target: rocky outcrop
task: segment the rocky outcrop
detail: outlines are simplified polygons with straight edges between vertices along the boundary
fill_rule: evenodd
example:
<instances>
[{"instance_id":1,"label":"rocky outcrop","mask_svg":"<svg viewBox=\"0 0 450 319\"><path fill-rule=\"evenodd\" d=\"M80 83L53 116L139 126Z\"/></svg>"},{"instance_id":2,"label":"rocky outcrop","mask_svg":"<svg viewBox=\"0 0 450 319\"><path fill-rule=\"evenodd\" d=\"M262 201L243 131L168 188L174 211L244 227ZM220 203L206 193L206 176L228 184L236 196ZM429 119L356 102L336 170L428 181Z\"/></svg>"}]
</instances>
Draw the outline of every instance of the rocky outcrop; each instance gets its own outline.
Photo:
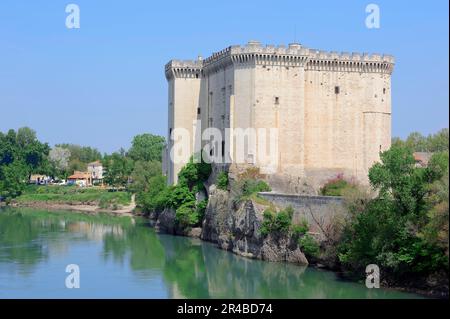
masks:
<instances>
[{"instance_id":1,"label":"rocky outcrop","mask_svg":"<svg viewBox=\"0 0 450 319\"><path fill-rule=\"evenodd\" d=\"M284 261L307 265L308 261L298 246L297 241L286 235L274 235L262 236L259 231L263 217L262 215L264 208L259 206L252 201L248 200L240 204L235 208L232 202L229 198L228 192L215 189L211 190L208 205L206 211L202 229L201 239L217 243L220 248L228 250L242 256L270 261Z\"/></svg>"},{"instance_id":2,"label":"rocky outcrop","mask_svg":"<svg viewBox=\"0 0 450 319\"><path fill-rule=\"evenodd\" d=\"M212 185L209 190L209 198L202 226L202 228L194 228L187 230L180 229L175 220L175 211L172 209L166 209L159 214L154 214L151 216L155 221L155 227L157 231L164 233L194 237L198 237L203 240L213 242L217 244L219 248L231 251L236 254L247 257L270 261L289 262L305 265L308 265L308 261L303 253L300 249L296 240L289 236L281 234L262 236L259 231L263 218L263 212L266 207L256 204L252 200L248 200L236 205L231 199L228 192L216 188Z\"/></svg>"},{"instance_id":3,"label":"rocky outcrop","mask_svg":"<svg viewBox=\"0 0 450 319\"><path fill-rule=\"evenodd\" d=\"M171 208L166 208L161 213L154 216L156 219L155 227L156 231L164 233L173 234L177 234L177 229L175 221L175 210Z\"/></svg>"},{"instance_id":4,"label":"rocky outcrop","mask_svg":"<svg viewBox=\"0 0 450 319\"><path fill-rule=\"evenodd\" d=\"M177 223L175 218L177 214L173 208L167 208L159 214L154 212L149 215L150 220L151 220L155 228L155 230L161 233L165 233L174 235L187 236L191 237L200 238L202 230L200 227L197 227L186 229L181 228Z\"/></svg>"}]
</instances>

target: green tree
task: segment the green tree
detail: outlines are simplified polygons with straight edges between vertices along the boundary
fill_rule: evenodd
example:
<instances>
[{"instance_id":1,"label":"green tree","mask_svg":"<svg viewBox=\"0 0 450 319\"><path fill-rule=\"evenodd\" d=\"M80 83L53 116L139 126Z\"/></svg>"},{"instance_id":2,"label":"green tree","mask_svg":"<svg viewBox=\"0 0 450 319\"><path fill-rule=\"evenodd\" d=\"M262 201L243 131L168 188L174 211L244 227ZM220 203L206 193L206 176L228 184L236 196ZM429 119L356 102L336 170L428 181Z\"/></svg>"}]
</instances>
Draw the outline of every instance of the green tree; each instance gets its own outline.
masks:
<instances>
[{"instance_id":1,"label":"green tree","mask_svg":"<svg viewBox=\"0 0 450 319\"><path fill-rule=\"evenodd\" d=\"M47 143L42 143L37 139L36 134L31 128L23 127L16 132L10 129L6 134L0 133L0 192L1 196L10 199L20 194L28 180L29 176L33 173L43 173L48 174L50 168L48 160L48 156L50 148Z\"/></svg>"},{"instance_id":2,"label":"green tree","mask_svg":"<svg viewBox=\"0 0 450 319\"><path fill-rule=\"evenodd\" d=\"M444 128L433 135L429 135L427 138L428 151L431 152L437 152L448 151L449 149L449 130L448 128Z\"/></svg>"},{"instance_id":3,"label":"green tree","mask_svg":"<svg viewBox=\"0 0 450 319\"><path fill-rule=\"evenodd\" d=\"M25 188L26 182L28 179L28 171L27 167L23 162L19 161L14 161L12 164L5 165L0 166L0 196L4 198L8 201L15 197L19 196Z\"/></svg>"},{"instance_id":4,"label":"green tree","mask_svg":"<svg viewBox=\"0 0 450 319\"><path fill-rule=\"evenodd\" d=\"M135 161L145 161L149 162L154 161L162 162L162 151L165 143L165 139L163 137L151 134L146 133L144 134L138 135L133 138L132 145L128 152L129 157Z\"/></svg>"},{"instance_id":5,"label":"green tree","mask_svg":"<svg viewBox=\"0 0 450 319\"><path fill-rule=\"evenodd\" d=\"M423 169L415 167L411 149L407 147L392 147L391 149L381 154L381 162L374 165L369 171L369 177L371 185L378 193L377 197L365 203L363 208L358 208L359 212L351 216L351 221L345 228L339 248L339 259L344 264L360 271L368 264L375 263L384 269L385 274L399 276L407 274L413 274L426 275L436 271L448 268L448 258L443 249L431 241L425 239L423 233L430 221L429 183L435 183L429 176L439 176L438 172L430 173L434 168Z\"/></svg>"},{"instance_id":6,"label":"green tree","mask_svg":"<svg viewBox=\"0 0 450 319\"><path fill-rule=\"evenodd\" d=\"M434 134L430 134L425 137L421 133L417 132L413 132L407 137L405 141L397 137L392 138L391 143L393 147L404 146L408 147L414 152L440 152L449 150L449 128L444 128Z\"/></svg>"},{"instance_id":7,"label":"green tree","mask_svg":"<svg viewBox=\"0 0 450 319\"><path fill-rule=\"evenodd\" d=\"M105 157L102 162L106 172L104 177L104 181L109 185L116 187L124 187L128 185L129 180L131 172L132 172L133 164L131 160L127 158L122 149L122 151L114 153L110 155Z\"/></svg>"},{"instance_id":8,"label":"green tree","mask_svg":"<svg viewBox=\"0 0 450 319\"><path fill-rule=\"evenodd\" d=\"M181 185L187 186L190 190L195 192L204 188L203 184L209 177L211 173L212 169L211 164L207 163L202 160L195 164L192 157L189 162L181 169L178 175L178 184Z\"/></svg>"},{"instance_id":9,"label":"green tree","mask_svg":"<svg viewBox=\"0 0 450 319\"><path fill-rule=\"evenodd\" d=\"M160 162L156 162L136 161L134 165L131 175L132 184L130 186L130 190L135 193L147 192L149 190L152 178L156 176L160 176L162 173L161 164Z\"/></svg>"},{"instance_id":10,"label":"green tree","mask_svg":"<svg viewBox=\"0 0 450 319\"><path fill-rule=\"evenodd\" d=\"M425 152L428 151L426 137L424 136L419 132L412 132L407 138L405 142L406 146L415 151Z\"/></svg>"}]
</instances>

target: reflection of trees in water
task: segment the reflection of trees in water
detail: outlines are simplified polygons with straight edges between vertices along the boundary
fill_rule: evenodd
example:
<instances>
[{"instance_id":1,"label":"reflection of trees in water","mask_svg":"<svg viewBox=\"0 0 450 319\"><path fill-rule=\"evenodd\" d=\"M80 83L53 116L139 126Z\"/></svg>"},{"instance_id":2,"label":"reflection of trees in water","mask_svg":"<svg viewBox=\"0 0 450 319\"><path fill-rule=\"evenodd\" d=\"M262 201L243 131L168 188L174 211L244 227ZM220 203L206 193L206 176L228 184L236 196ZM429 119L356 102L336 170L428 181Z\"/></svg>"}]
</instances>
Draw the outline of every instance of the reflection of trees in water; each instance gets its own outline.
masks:
<instances>
[{"instance_id":1,"label":"reflection of trees in water","mask_svg":"<svg viewBox=\"0 0 450 319\"><path fill-rule=\"evenodd\" d=\"M17 214L12 215L5 213L0 213L0 263L9 263L14 262L20 265L19 269L26 273L31 272L35 264L48 258L48 251L41 241L38 240L42 233L42 228L36 227L35 222L30 216L28 216Z\"/></svg>"},{"instance_id":2,"label":"reflection of trees in water","mask_svg":"<svg viewBox=\"0 0 450 319\"><path fill-rule=\"evenodd\" d=\"M68 212L69 213L50 213L45 211L26 209L5 209L0 212L0 262L7 264L13 262L19 265L18 269L24 273L31 273L37 263L48 259L50 252L54 255L61 255L67 252L73 240L99 240L106 234L113 234L116 236L123 236L122 224L104 224L98 223L98 218L94 216L90 216ZM67 232L78 235L74 238L67 238ZM105 216L100 219L105 222Z\"/></svg>"},{"instance_id":3,"label":"reflection of trees in water","mask_svg":"<svg viewBox=\"0 0 450 319\"><path fill-rule=\"evenodd\" d=\"M106 260L111 256L115 261L124 262L128 255L131 269L137 271L147 271L151 270L162 269L164 264L164 250L155 233L153 230L141 223L137 223L136 226L126 228L121 236L113 233L106 234L103 239L104 244L103 248L104 252L104 259Z\"/></svg>"},{"instance_id":4,"label":"reflection of trees in water","mask_svg":"<svg viewBox=\"0 0 450 319\"><path fill-rule=\"evenodd\" d=\"M213 245L184 237L179 237L168 235L158 235L140 218L135 225L116 217L90 216L72 213L52 213L37 211L22 214L20 209L0 212L0 264L9 265L13 262L19 264L23 273L31 273L36 264L47 259L51 253L62 253L76 241L103 241L103 257L105 261L112 259L116 263L127 263L136 274L150 278L162 276L171 298L357 298L404 297L398 292L370 289L360 284L338 281L332 273L285 263L274 263L244 258L219 249Z\"/></svg>"},{"instance_id":5,"label":"reflection of trees in water","mask_svg":"<svg viewBox=\"0 0 450 319\"><path fill-rule=\"evenodd\" d=\"M184 237L180 237L162 235L160 239L166 253L163 274L164 279L168 284L170 298L208 298L209 296L205 266L202 250L202 245L197 241Z\"/></svg>"}]
</instances>

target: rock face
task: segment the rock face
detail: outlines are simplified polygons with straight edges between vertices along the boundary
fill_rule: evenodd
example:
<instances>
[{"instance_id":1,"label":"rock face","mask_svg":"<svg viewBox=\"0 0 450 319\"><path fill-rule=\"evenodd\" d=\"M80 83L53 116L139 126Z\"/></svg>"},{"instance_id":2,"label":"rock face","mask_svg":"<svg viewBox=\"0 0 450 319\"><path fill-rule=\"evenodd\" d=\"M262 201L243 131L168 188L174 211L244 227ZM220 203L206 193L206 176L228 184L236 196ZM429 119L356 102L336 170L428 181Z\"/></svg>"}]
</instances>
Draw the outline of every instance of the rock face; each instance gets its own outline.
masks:
<instances>
[{"instance_id":1,"label":"rock face","mask_svg":"<svg viewBox=\"0 0 450 319\"><path fill-rule=\"evenodd\" d=\"M159 214L150 215L155 220L155 229L159 232L194 237L198 237L203 240L213 242L217 244L219 248L231 251L237 255L269 261L290 262L304 265L308 265L308 261L298 245L297 241L289 236L279 234L275 235L262 236L259 231L263 218L264 207L259 206L250 200L248 200L235 206L230 198L228 192L212 187L209 193L209 197L202 228L193 228L186 231L179 228L175 221L175 211L172 209L166 209Z\"/></svg>"},{"instance_id":2,"label":"rock face","mask_svg":"<svg viewBox=\"0 0 450 319\"><path fill-rule=\"evenodd\" d=\"M155 218L156 216L156 220L155 229L159 232L171 234L176 234L175 215L175 210L170 208L166 208L165 210L158 215L153 217Z\"/></svg>"},{"instance_id":3,"label":"rock face","mask_svg":"<svg viewBox=\"0 0 450 319\"><path fill-rule=\"evenodd\" d=\"M297 241L285 235L269 235L264 237L258 232L263 218L263 209L250 200L240 204L238 208L233 207L234 205L230 200L227 192L216 189L211 192L203 223L201 239L217 243L220 248L231 251L242 256L270 261L284 261L306 265L308 264L307 259L298 246Z\"/></svg>"},{"instance_id":4,"label":"rock face","mask_svg":"<svg viewBox=\"0 0 450 319\"><path fill-rule=\"evenodd\" d=\"M187 229L183 229L177 224L175 219L176 213L174 209L170 208L167 208L159 214L154 212L149 215L149 217L157 232L170 234L175 235L187 236L191 237L200 238L202 230L200 227L198 227Z\"/></svg>"}]
</instances>

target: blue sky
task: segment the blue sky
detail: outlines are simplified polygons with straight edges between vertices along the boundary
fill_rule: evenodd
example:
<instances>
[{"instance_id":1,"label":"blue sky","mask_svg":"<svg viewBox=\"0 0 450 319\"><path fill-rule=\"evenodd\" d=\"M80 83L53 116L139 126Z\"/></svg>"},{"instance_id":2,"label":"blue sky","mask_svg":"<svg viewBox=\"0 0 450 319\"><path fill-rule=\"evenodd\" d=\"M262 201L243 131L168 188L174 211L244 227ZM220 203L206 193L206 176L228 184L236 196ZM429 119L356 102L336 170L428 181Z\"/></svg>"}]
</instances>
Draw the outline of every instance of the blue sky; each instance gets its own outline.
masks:
<instances>
[{"instance_id":1,"label":"blue sky","mask_svg":"<svg viewBox=\"0 0 450 319\"><path fill-rule=\"evenodd\" d=\"M327 50L352 52L387 53L396 56L396 65L392 79L393 105L393 136L405 137L413 130L428 134L448 126L449 100L448 1L362 1L358 0L286 1L233 1L155 1L133 0L126 1L76 0L69 1L51 0L44 1L2 0L0 4L0 131L27 126L36 130L40 139L51 144L66 142L93 146L105 153L129 147L132 136L144 132L165 135L167 119L167 87L164 75L164 64L172 58L191 59L201 55L205 57L232 44L244 44L252 38L267 44L287 44L296 40L308 47ZM78 3L81 13L81 28L69 30L65 26L65 6L69 3ZM365 6L370 3L378 3L381 13L381 29L367 29L365 25Z\"/></svg>"}]
</instances>

